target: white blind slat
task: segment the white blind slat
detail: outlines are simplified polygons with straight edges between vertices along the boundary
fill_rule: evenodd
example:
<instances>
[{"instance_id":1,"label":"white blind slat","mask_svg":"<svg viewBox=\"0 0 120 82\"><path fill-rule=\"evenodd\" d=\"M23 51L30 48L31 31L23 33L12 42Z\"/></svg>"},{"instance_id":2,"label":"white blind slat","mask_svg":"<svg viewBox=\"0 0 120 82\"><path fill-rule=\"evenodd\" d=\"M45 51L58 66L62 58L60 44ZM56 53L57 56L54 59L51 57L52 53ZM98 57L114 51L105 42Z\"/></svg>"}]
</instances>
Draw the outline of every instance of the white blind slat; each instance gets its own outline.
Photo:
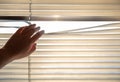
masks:
<instances>
[{"instance_id":1,"label":"white blind slat","mask_svg":"<svg viewBox=\"0 0 120 82\"><path fill-rule=\"evenodd\" d=\"M71 4L77 4L82 3L82 4L86 3L90 4L88 3L94 3L95 5L95 3L108 4L113 3L111 4L117 3L115 4L120 3L120 1L118 0L105 0L107 1L101 0L88 0L90 1L86 0L82 1L84 0L73 0L75 1L71 0L66 0L62 1L58 0L52 0L50 1L46 0L42 1L38 0L33 0L33 3L43 3L41 4L50 3L48 4L52 3L57 4L57 3L66 4L64 3Z\"/></svg>"},{"instance_id":2,"label":"white blind slat","mask_svg":"<svg viewBox=\"0 0 120 82\"><path fill-rule=\"evenodd\" d=\"M68 0L70 1L66 0L62 1L58 0L50 0L52 1L44 0L45 1L41 0L43 1L37 0L32 0L33 3L39 3L43 4L48 3L55 3L53 4L59 3L63 4L66 3L70 4L74 4L77 3L75 4L83 3L81 4L88 3L92 3L96 4L94 3L108 4L116 4L120 3L120 1L118 0L105 0L107 1L101 0L88 0L90 1L86 0L82 1L83 0L76 0L72 1L74 0ZM26 0L22 1L22 0L21 1L19 0L18 1L14 0L9 0L10 1L8 2L8 0L2 0L0 2L0 3L4 4L2 3L28 3L29 1L30 0Z\"/></svg>"},{"instance_id":3,"label":"white blind slat","mask_svg":"<svg viewBox=\"0 0 120 82\"><path fill-rule=\"evenodd\" d=\"M16 0L18 1L14 0L8 0L10 1L6 0L0 0L0 3L3 4L24 4L29 2L29 0L23 0L25 1L21 0Z\"/></svg>"}]
</instances>

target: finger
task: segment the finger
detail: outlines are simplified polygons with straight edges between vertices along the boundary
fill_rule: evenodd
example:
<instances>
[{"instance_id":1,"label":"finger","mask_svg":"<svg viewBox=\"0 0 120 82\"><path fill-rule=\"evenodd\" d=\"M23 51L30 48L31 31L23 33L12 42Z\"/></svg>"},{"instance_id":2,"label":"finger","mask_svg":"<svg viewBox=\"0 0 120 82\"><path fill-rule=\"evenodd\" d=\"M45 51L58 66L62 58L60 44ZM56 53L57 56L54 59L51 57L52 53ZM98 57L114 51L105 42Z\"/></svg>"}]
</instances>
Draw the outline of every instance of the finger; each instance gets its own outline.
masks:
<instances>
[{"instance_id":1,"label":"finger","mask_svg":"<svg viewBox=\"0 0 120 82\"><path fill-rule=\"evenodd\" d=\"M31 29L30 28L25 36L29 38L36 32L40 30L40 27L36 27L38 28Z\"/></svg>"},{"instance_id":2,"label":"finger","mask_svg":"<svg viewBox=\"0 0 120 82\"><path fill-rule=\"evenodd\" d=\"M36 24L32 24L28 26L23 30L22 34L25 35L29 29L34 28L35 28Z\"/></svg>"},{"instance_id":3,"label":"finger","mask_svg":"<svg viewBox=\"0 0 120 82\"><path fill-rule=\"evenodd\" d=\"M25 27L20 27L12 36L11 38L16 37L21 34Z\"/></svg>"},{"instance_id":4,"label":"finger","mask_svg":"<svg viewBox=\"0 0 120 82\"><path fill-rule=\"evenodd\" d=\"M21 34L22 32L25 28L26 27L20 27L16 32L15 34Z\"/></svg>"},{"instance_id":5,"label":"finger","mask_svg":"<svg viewBox=\"0 0 120 82\"><path fill-rule=\"evenodd\" d=\"M37 40L44 34L44 30L38 32L33 36L32 36L31 40L30 38L31 44L33 43Z\"/></svg>"}]
</instances>

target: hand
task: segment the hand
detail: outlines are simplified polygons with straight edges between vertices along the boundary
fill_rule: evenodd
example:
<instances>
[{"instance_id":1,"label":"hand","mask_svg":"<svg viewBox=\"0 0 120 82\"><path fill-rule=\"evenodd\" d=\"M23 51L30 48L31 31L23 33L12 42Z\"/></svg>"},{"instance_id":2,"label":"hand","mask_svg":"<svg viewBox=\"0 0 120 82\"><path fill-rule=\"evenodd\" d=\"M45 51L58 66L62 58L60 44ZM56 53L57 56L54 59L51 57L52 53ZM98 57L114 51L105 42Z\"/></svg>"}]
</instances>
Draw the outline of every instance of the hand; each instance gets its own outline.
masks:
<instances>
[{"instance_id":1,"label":"hand","mask_svg":"<svg viewBox=\"0 0 120 82\"><path fill-rule=\"evenodd\" d=\"M40 30L40 27L34 27L37 25L33 24L29 26L25 26L18 29L8 41L2 49L4 49L7 53L7 57L13 59L11 60L19 59L25 57L29 55L33 52L35 51L36 47L36 42L35 44L36 40L37 40L42 36L44 32L42 29L42 31L38 31Z\"/></svg>"}]
</instances>

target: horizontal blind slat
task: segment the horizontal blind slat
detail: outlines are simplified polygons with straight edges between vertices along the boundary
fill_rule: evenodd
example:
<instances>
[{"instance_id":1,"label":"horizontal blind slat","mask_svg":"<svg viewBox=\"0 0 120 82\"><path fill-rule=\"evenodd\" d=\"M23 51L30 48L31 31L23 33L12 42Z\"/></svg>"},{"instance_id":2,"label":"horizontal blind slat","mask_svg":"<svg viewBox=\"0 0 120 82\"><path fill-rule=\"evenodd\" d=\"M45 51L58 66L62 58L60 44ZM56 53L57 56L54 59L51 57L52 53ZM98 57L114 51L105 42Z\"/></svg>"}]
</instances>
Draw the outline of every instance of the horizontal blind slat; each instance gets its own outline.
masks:
<instances>
[{"instance_id":1,"label":"horizontal blind slat","mask_svg":"<svg viewBox=\"0 0 120 82\"><path fill-rule=\"evenodd\" d=\"M38 3L45 4L49 3L48 4L52 3L55 4L59 3L64 4L64 3L71 4L76 4L80 3L85 4L83 3L94 4L92 3L97 4L97 3L101 4L99 3L104 4L115 4L120 3L120 1L118 0L105 0L107 1L101 0L88 0L90 1L86 0L82 1L80 0L76 0L72 1L74 0L68 0L70 1L66 0L62 1L56 0L52 0L50 1L46 0L42 1L38 0L32 0L33 3ZM30 1L28 0L21 1L11 0L1 0L0 3L3 3L1 4L6 3L17 3L15 4L20 3L27 3Z\"/></svg>"},{"instance_id":2,"label":"horizontal blind slat","mask_svg":"<svg viewBox=\"0 0 120 82\"><path fill-rule=\"evenodd\" d=\"M52 3L55 4L59 3L63 4L67 3L68 4L77 4L82 3L82 4L86 3L90 4L91 3L97 3L101 4L99 3L104 4L108 4L112 3L110 4L120 3L120 1L118 0L105 0L107 1L101 0L88 0L90 1L86 0L82 1L84 0L76 0L72 1L74 0L68 0L70 1L66 0L62 1L58 0L52 0L50 1L46 0L42 1L38 0L33 0L33 3L39 3L43 4L48 3L48 4Z\"/></svg>"},{"instance_id":3,"label":"horizontal blind slat","mask_svg":"<svg viewBox=\"0 0 120 82\"><path fill-rule=\"evenodd\" d=\"M21 4L28 3L30 1L28 0L0 0L0 3L3 4Z\"/></svg>"},{"instance_id":4,"label":"horizontal blind slat","mask_svg":"<svg viewBox=\"0 0 120 82\"><path fill-rule=\"evenodd\" d=\"M85 33L82 33L78 34L55 34L57 35L49 34L44 34L41 38L40 40L45 39L49 39L51 40L54 39L52 40L57 39L71 39L69 38L74 39L120 39L120 34L97 34ZM6 39L9 40L7 39L11 37L13 33L9 33L7 34L1 33L0 35L0 39L4 39L2 40ZM120 31L119 29L118 31ZM108 29L108 31L109 31L109 30ZM94 33L94 32L93 31L93 33ZM103 38L103 36L104 36L104 37ZM54 44L53 43L53 45L54 45Z\"/></svg>"},{"instance_id":5,"label":"horizontal blind slat","mask_svg":"<svg viewBox=\"0 0 120 82\"><path fill-rule=\"evenodd\" d=\"M120 10L114 10L110 11L112 10L107 10L103 11L102 9L102 11L98 10L56 10L52 11L48 10L44 11L46 10L41 11L33 10L33 14L32 12L33 16L47 16L45 17L49 16L47 17L56 15L67 16L74 16L72 17L76 16L74 17L84 16L88 16L86 17L90 16L94 16L92 17L97 16L104 16L109 17L120 16ZM72 14L69 14L70 13Z\"/></svg>"},{"instance_id":6,"label":"horizontal blind slat","mask_svg":"<svg viewBox=\"0 0 120 82\"><path fill-rule=\"evenodd\" d=\"M7 11L9 11L12 10L10 11L14 10L12 11L17 10L29 10L29 5L27 4L1 4L0 2L0 12L2 10Z\"/></svg>"},{"instance_id":7,"label":"horizontal blind slat","mask_svg":"<svg viewBox=\"0 0 120 82\"><path fill-rule=\"evenodd\" d=\"M101 82L101 80L32 80L32 82L40 82L38 81L47 82L62 82L60 81L65 82L81 82L79 81L86 82ZM102 82L119 82L119 80L102 80Z\"/></svg>"},{"instance_id":8,"label":"horizontal blind slat","mask_svg":"<svg viewBox=\"0 0 120 82\"><path fill-rule=\"evenodd\" d=\"M69 17L67 16L71 17L69 16L74 17L86 16L87 17L92 16L93 17L97 16L100 17L98 16L103 17L101 16L108 17L112 17L110 18L114 17L113 18L117 16L120 17L120 11L118 10L114 10L110 11L112 10L107 10L103 11L102 9L102 11L94 10L75 10L77 11L73 10L69 10L71 11L65 10L52 10L54 11L45 10L47 11L43 10L45 11L39 10L40 11L34 10L32 12L32 16L35 16L40 17L38 16L45 17L52 17L53 16L54 18L54 15L60 15L64 17ZM29 16L29 10L10 10L4 11L6 10L0 10L1 14L0 12L0 16ZM70 13L72 14L69 14Z\"/></svg>"},{"instance_id":9,"label":"horizontal blind slat","mask_svg":"<svg viewBox=\"0 0 120 82\"><path fill-rule=\"evenodd\" d=\"M78 4L76 5L72 4L74 5L70 4L32 4L32 9L35 10L74 10L72 11L77 10L101 10L99 11L104 10L102 11L107 10L119 10L119 8L120 6L116 4L116 5L107 4L109 5L102 4L104 5L100 4L99 5L87 4ZM29 10L29 4L25 3L27 4L1 4L0 2L0 9L2 10L6 10L6 11L10 9L11 11L14 10L12 11L17 10Z\"/></svg>"},{"instance_id":10,"label":"horizontal blind slat","mask_svg":"<svg viewBox=\"0 0 120 82\"><path fill-rule=\"evenodd\" d=\"M39 4L41 5L37 4L33 4L32 7L33 10L115 10L113 9L118 10L120 9L119 7L120 7L119 5L99 5L87 4L89 5L85 4L80 4L76 5L72 4L74 5L70 4Z\"/></svg>"}]
</instances>

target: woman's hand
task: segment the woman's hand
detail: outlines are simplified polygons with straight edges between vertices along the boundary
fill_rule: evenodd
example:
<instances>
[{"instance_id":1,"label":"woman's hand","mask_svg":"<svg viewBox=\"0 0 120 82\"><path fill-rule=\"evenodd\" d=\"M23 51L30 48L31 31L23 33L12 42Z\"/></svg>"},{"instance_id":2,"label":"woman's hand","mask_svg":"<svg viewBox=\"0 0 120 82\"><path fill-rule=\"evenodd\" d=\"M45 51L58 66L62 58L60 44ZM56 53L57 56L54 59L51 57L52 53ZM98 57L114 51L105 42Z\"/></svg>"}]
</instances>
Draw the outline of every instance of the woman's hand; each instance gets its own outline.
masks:
<instances>
[{"instance_id":1,"label":"woman's hand","mask_svg":"<svg viewBox=\"0 0 120 82\"><path fill-rule=\"evenodd\" d=\"M13 60L18 59L25 57L29 55L33 52L34 52L36 48L36 44L35 42L42 36L44 32L42 29L42 31L38 31L40 30L40 27L34 27L37 25L33 24L29 26L25 26L18 29L8 41L2 49L7 53L7 56L5 56Z\"/></svg>"}]
</instances>

